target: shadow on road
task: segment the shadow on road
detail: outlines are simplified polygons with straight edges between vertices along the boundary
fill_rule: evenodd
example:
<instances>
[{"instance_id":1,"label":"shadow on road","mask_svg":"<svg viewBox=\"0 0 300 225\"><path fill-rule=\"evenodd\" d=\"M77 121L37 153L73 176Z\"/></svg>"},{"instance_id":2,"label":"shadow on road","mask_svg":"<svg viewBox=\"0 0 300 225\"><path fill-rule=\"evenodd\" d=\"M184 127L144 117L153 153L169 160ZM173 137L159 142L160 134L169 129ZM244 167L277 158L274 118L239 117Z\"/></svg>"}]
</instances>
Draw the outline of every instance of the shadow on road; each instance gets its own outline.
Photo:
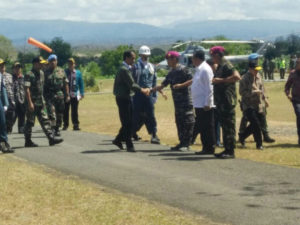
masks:
<instances>
[{"instance_id":1,"label":"shadow on road","mask_svg":"<svg viewBox=\"0 0 300 225\"><path fill-rule=\"evenodd\" d=\"M288 143L284 144L277 144L264 147L267 149L270 148L299 148L300 146L297 144L293 144Z\"/></svg>"}]
</instances>

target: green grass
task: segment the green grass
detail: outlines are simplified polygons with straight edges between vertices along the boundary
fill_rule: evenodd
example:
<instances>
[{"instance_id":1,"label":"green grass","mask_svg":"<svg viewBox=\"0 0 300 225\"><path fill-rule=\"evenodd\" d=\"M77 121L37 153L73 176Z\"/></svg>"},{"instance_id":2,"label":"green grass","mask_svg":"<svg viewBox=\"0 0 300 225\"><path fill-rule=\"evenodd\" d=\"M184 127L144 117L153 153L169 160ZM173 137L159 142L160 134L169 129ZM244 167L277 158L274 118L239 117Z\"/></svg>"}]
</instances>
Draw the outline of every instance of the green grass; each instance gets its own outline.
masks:
<instances>
[{"instance_id":1,"label":"green grass","mask_svg":"<svg viewBox=\"0 0 300 225\"><path fill-rule=\"evenodd\" d=\"M252 136L246 142L247 149L242 149L237 143L237 157L257 161L295 167L300 167L300 149L297 145L296 120L292 105L288 100L283 92L284 88L285 82L267 82L265 85L269 98L270 106L268 109L267 119L271 136L275 138L276 142L272 144L265 144L265 151L256 151ZM102 80L101 83L105 92L110 92L109 94L95 95L87 95L84 100L80 103L79 111L81 126L84 131L116 135L120 127L120 123L118 115L118 110L116 105L114 96L111 94L112 90L113 80ZM160 95L156 104L156 108L155 112L158 125L158 134L163 144L173 145L178 143L177 131L175 123L173 102L170 90L165 90L169 100L165 101ZM237 131L239 126L240 120L242 114L238 106L236 107L237 117ZM143 126L139 134L146 140L150 138ZM197 144L191 148L195 150L200 150L201 146L198 139Z\"/></svg>"}]
</instances>

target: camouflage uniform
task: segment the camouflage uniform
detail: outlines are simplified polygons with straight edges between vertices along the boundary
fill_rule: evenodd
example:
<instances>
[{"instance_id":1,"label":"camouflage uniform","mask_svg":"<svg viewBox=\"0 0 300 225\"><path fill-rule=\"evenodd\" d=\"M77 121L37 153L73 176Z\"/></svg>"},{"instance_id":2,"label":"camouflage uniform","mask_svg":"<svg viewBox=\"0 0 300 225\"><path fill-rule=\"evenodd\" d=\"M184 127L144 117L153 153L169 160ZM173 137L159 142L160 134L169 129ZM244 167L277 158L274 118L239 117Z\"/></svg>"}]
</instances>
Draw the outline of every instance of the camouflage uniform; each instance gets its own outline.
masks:
<instances>
[{"instance_id":1,"label":"camouflage uniform","mask_svg":"<svg viewBox=\"0 0 300 225\"><path fill-rule=\"evenodd\" d=\"M172 69L168 74L162 84L165 87L170 84L174 103L175 111L175 118L180 145L185 146L189 146L193 135L193 131L195 120L193 110L192 100L191 95L191 91L190 87L187 87L179 89L174 89L172 85L183 83L187 81L192 79L192 75L188 71L186 68L181 65L179 65L176 69Z\"/></svg>"},{"instance_id":2,"label":"camouflage uniform","mask_svg":"<svg viewBox=\"0 0 300 225\"><path fill-rule=\"evenodd\" d=\"M25 85L24 83L25 88L29 88L30 89L31 99L34 105L34 111L30 112L28 108L28 99L26 99L26 122L24 132L26 142L27 141L31 140L32 130L32 128L34 125L36 115L42 128L44 132L48 138L51 138L52 132L49 119L48 120L47 111L45 106L45 102L43 96L44 74L42 71L38 71L32 70L24 77Z\"/></svg>"},{"instance_id":3,"label":"camouflage uniform","mask_svg":"<svg viewBox=\"0 0 300 225\"><path fill-rule=\"evenodd\" d=\"M235 137L236 133L235 124L236 119L235 118L235 107L237 102L236 87L235 83L222 83L214 85L214 98L215 100L217 117L218 117L222 128L223 134L223 139L225 150L233 152L235 148L235 144L236 142ZM221 63L219 64L217 69L215 73L215 78L226 78L232 75L234 71L232 64L225 59L222 59Z\"/></svg>"},{"instance_id":4,"label":"camouflage uniform","mask_svg":"<svg viewBox=\"0 0 300 225\"><path fill-rule=\"evenodd\" d=\"M46 70L45 73L44 95L46 101L46 105L48 113L49 118L51 121L52 128L53 126L57 131L59 127L61 127L63 119L64 110L65 104L64 99L66 83L68 83L68 79L66 78L65 73L63 69L57 67L54 70L50 69Z\"/></svg>"},{"instance_id":5,"label":"camouflage uniform","mask_svg":"<svg viewBox=\"0 0 300 225\"><path fill-rule=\"evenodd\" d=\"M15 102L14 91L13 76L10 74L6 72L4 72L3 77L3 81L6 88L7 95L9 103L9 106L7 111L6 112L6 121L7 133L11 133L12 132L13 124L13 117L15 109L16 104Z\"/></svg>"}]
</instances>

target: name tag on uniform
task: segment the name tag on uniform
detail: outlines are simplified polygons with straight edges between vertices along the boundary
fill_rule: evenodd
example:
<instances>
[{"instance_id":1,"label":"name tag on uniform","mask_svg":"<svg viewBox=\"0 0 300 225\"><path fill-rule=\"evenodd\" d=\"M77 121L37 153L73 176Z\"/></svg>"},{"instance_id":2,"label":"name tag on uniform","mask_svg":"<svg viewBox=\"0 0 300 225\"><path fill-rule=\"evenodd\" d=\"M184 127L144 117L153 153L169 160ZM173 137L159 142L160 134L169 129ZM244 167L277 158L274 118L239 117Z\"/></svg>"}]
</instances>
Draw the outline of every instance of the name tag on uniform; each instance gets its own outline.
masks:
<instances>
[{"instance_id":1,"label":"name tag on uniform","mask_svg":"<svg viewBox=\"0 0 300 225\"><path fill-rule=\"evenodd\" d=\"M30 87L31 85L32 84L28 81L24 81L26 82L24 83L25 87Z\"/></svg>"}]
</instances>

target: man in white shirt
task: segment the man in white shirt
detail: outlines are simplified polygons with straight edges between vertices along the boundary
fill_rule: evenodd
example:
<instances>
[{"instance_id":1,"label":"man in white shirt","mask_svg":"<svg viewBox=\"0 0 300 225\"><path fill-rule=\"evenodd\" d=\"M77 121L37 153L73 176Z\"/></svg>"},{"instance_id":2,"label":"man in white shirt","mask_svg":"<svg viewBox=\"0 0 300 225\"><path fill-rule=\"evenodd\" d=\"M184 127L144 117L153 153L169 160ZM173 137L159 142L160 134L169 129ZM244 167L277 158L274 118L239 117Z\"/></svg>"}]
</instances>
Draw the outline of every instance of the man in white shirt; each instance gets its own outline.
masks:
<instances>
[{"instance_id":1,"label":"man in white shirt","mask_svg":"<svg viewBox=\"0 0 300 225\"><path fill-rule=\"evenodd\" d=\"M193 63L195 67L195 73L193 79L191 88L192 94L193 105L195 109L196 116L196 120L194 129L194 133L195 137L200 132L202 145L203 147L202 151L195 153L200 155L209 154L214 154L215 139L214 124L214 112L213 108L216 106L214 104L212 78L213 80L214 75L210 65L205 62L205 53L201 50L195 52L192 59Z\"/></svg>"}]
</instances>

